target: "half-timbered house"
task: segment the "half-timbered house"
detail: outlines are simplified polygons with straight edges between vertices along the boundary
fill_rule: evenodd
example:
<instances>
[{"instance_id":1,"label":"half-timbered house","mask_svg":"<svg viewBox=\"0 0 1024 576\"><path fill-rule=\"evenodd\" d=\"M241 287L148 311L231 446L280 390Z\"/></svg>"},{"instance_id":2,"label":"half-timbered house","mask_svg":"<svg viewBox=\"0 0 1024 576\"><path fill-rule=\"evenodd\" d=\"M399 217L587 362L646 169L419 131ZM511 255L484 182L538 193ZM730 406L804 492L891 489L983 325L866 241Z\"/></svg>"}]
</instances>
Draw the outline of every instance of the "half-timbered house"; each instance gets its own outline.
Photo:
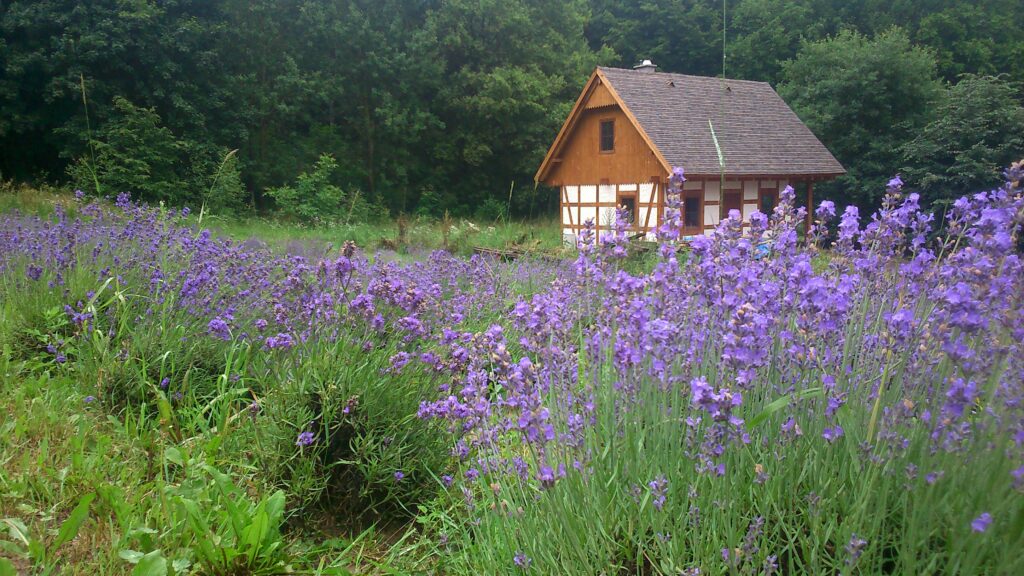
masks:
<instances>
[{"instance_id":1,"label":"half-timbered house","mask_svg":"<svg viewBox=\"0 0 1024 576\"><path fill-rule=\"evenodd\" d=\"M687 179L683 187L682 235L708 234L733 208L741 213L745 223L755 209L770 214L784 186L801 184L811 206L814 182L844 174L844 168L767 83L657 72L649 60L631 70L601 67L594 70L534 177L536 181L559 189L563 236L574 239L587 219L593 219L599 230L607 230L614 219L616 206L628 209L634 232L652 236L664 208L666 186L673 167L684 167Z\"/></svg>"}]
</instances>

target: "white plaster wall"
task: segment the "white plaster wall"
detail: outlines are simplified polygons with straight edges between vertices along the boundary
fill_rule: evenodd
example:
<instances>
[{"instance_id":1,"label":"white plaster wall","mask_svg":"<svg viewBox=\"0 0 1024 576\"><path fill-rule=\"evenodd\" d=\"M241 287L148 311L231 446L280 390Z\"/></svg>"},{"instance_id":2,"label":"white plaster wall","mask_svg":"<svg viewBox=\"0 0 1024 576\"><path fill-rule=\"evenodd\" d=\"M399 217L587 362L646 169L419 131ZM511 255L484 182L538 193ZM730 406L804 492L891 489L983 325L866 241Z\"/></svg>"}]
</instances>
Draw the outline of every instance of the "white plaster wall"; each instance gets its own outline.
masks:
<instances>
[{"instance_id":1,"label":"white plaster wall","mask_svg":"<svg viewBox=\"0 0 1024 576\"><path fill-rule=\"evenodd\" d=\"M598 219L597 208L593 207L580 207L580 220L579 224L585 223L588 219L592 219L594 221L595 225L600 226L601 224Z\"/></svg>"},{"instance_id":2,"label":"white plaster wall","mask_svg":"<svg viewBox=\"0 0 1024 576\"><path fill-rule=\"evenodd\" d=\"M758 181L743 181L743 201L756 201L758 194Z\"/></svg>"},{"instance_id":3,"label":"white plaster wall","mask_svg":"<svg viewBox=\"0 0 1024 576\"><path fill-rule=\"evenodd\" d=\"M742 188L742 184L741 181L733 180L727 180L724 185L724 190L737 190Z\"/></svg>"},{"instance_id":4,"label":"white plaster wall","mask_svg":"<svg viewBox=\"0 0 1024 576\"><path fill-rule=\"evenodd\" d=\"M713 182L709 181L705 183L705 201L715 201L720 202L721 200L720 181L715 181Z\"/></svg>"},{"instance_id":5,"label":"white plaster wall","mask_svg":"<svg viewBox=\"0 0 1024 576\"><path fill-rule=\"evenodd\" d=\"M758 208L756 204L743 204L742 213L742 218L743 222L749 222L749 219L752 213Z\"/></svg>"},{"instance_id":6,"label":"white plaster wall","mask_svg":"<svg viewBox=\"0 0 1024 576\"><path fill-rule=\"evenodd\" d=\"M580 190L579 203L596 203L597 199L597 186L591 185L580 186Z\"/></svg>"},{"instance_id":7,"label":"white plaster wall","mask_svg":"<svg viewBox=\"0 0 1024 576\"><path fill-rule=\"evenodd\" d=\"M613 185L600 185L599 190L598 199L598 203L613 204L617 202L616 193L616 187Z\"/></svg>"},{"instance_id":8,"label":"white plaster wall","mask_svg":"<svg viewBox=\"0 0 1024 576\"><path fill-rule=\"evenodd\" d=\"M619 190L623 192L633 192L637 191L637 184L619 184Z\"/></svg>"},{"instance_id":9,"label":"white plaster wall","mask_svg":"<svg viewBox=\"0 0 1024 576\"><path fill-rule=\"evenodd\" d=\"M657 207L652 207L648 209L642 208L638 209L639 214L637 220L637 225L642 226L646 223L649 227L653 228L657 227L660 223L658 219L659 215ZM649 213L649 219L648 216L648 211Z\"/></svg>"},{"instance_id":10,"label":"white plaster wall","mask_svg":"<svg viewBox=\"0 0 1024 576\"><path fill-rule=\"evenodd\" d=\"M717 226L719 223L719 213L720 205L704 205L704 226L710 225Z\"/></svg>"},{"instance_id":11,"label":"white plaster wall","mask_svg":"<svg viewBox=\"0 0 1024 576\"><path fill-rule=\"evenodd\" d=\"M574 218L570 216L571 212L576 208L564 207L562 209L562 219L561 223L564 225L579 224L574 222Z\"/></svg>"},{"instance_id":12,"label":"white plaster wall","mask_svg":"<svg viewBox=\"0 0 1024 576\"><path fill-rule=\"evenodd\" d=\"M683 190L701 190L701 181L686 181L683 185Z\"/></svg>"},{"instance_id":13,"label":"white plaster wall","mask_svg":"<svg viewBox=\"0 0 1024 576\"><path fill-rule=\"evenodd\" d=\"M639 185L638 201L641 203L647 203L652 202L652 198L654 194L655 185L652 183L643 183Z\"/></svg>"},{"instance_id":14,"label":"white plaster wall","mask_svg":"<svg viewBox=\"0 0 1024 576\"><path fill-rule=\"evenodd\" d=\"M578 186L567 186L565 187L567 199L567 203L571 204L575 204L579 202L579 190Z\"/></svg>"},{"instance_id":15,"label":"white plaster wall","mask_svg":"<svg viewBox=\"0 0 1024 576\"><path fill-rule=\"evenodd\" d=\"M616 209L608 207L610 208L601 208L600 218L598 224L602 229L610 228L615 225Z\"/></svg>"},{"instance_id":16,"label":"white plaster wall","mask_svg":"<svg viewBox=\"0 0 1024 576\"><path fill-rule=\"evenodd\" d=\"M778 183L774 180L762 180L760 183L760 187L763 188L774 188L777 184Z\"/></svg>"}]
</instances>

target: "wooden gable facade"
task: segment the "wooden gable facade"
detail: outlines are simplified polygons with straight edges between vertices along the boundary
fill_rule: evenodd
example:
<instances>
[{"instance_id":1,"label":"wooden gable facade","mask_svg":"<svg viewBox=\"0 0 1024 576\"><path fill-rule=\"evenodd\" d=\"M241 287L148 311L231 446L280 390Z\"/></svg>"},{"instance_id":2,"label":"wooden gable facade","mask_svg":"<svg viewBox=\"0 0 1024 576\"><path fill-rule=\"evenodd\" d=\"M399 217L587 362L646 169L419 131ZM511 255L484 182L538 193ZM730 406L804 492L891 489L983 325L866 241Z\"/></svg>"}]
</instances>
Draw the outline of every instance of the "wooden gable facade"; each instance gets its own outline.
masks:
<instances>
[{"instance_id":1,"label":"wooden gable facade","mask_svg":"<svg viewBox=\"0 0 1024 576\"><path fill-rule=\"evenodd\" d=\"M724 99L713 93L722 86L722 80L636 70L597 68L590 77L537 172L536 181L559 189L562 232L567 241L575 239L586 220L593 219L599 234L611 228L617 206L629 209L632 231L652 238L663 211L667 182L673 166L685 167L688 179L683 188L682 235L709 234L732 209L738 210L746 223L755 209L770 213L782 189L796 180L810 182L842 173L842 168L766 84L730 80L740 98L728 93ZM769 114L752 133L744 126L734 127L712 115L747 114L758 105L757 100L768 101ZM731 170L728 160L723 174L708 122L720 125L727 160L731 152L742 160ZM771 150L779 138L757 138L756 130L771 131L773 120L781 120L783 142ZM676 114L684 117L662 120L662 115ZM772 159L787 152L795 158ZM708 105L718 99L718 109Z\"/></svg>"},{"instance_id":2,"label":"wooden gable facade","mask_svg":"<svg viewBox=\"0 0 1024 576\"><path fill-rule=\"evenodd\" d=\"M664 188L671 170L600 73L597 69L592 75L538 173L538 181L559 188L563 237L576 237L587 219L592 219L599 230L607 230L613 222L616 208L623 205L631 208L635 226L638 230L651 231L656 228L663 203ZM602 150L602 124L611 123L613 138L611 150Z\"/></svg>"}]
</instances>

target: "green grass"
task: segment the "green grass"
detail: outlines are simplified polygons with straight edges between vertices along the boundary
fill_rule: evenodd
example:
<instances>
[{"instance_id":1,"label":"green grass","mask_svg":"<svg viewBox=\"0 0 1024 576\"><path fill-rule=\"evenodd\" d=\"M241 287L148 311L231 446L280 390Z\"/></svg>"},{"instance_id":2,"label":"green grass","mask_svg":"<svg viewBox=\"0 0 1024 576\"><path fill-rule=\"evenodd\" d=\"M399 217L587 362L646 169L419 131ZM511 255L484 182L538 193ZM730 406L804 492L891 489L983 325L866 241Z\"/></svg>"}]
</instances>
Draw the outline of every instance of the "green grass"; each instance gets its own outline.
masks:
<instances>
[{"instance_id":1,"label":"green grass","mask_svg":"<svg viewBox=\"0 0 1024 576\"><path fill-rule=\"evenodd\" d=\"M379 377L397 349L393 343L365 352L345 342L288 354L259 354L247 344L179 336L206 332L168 301L140 331L133 321L147 305L140 277L102 287L92 302L104 326L88 338L68 325L61 308L66 300L87 300L86 291L96 289L95 272L83 266L66 277L67 296L56 290L23 290L17 281L25 270L7 270L0 279L0 574L14 573L115 575L155 566L181 574L201 565L205 574L271 574L287 569L310 574L377 574L420 573L437 565L434 543L420 538L423 523L445 518L446 503L437 496L438 482L429 475L449 458L445 439L414 415L419 401L435 383L423 374L408 370L399 378ZM392 258L413 260L438 247L469 254L475 246L559 251L560 232L553 223L481 225L460 220L446 224L423 219L406 222L404 239L399 241L398 222L338 227L306 227L265 219L240 220L192 214L193 221L240 242L257 239L275 252L315 255L353 240L371 255L379 249L397 252ZM77 202L58 191L6 185L0 191L0 213L13 210L49 218L58 206L73 217ZM315 419L353 451L306 456L295 448L296 433ZM67 338L70 361L60 366L43 349L56 338ZM166 373L183 394L180 399L156 386ZM359 398L358 420L346 418L341 410L350 398ZM259 419L249 417L253 395L261 406ZM404 469L408 481L395 487L394 470ZM253 526L269 526L263 537L253 541ZM212 533L218 548L207 549ZM531 291L522 285L513 294Z\"/></svg>"},{"instance_id":2,"label":"green grass","mask_svg":"<svg viewBox=\"0 0 1024 576\"><path fill-rule=\"evenodd\" d=\"M339 248L345 241L351 241L370 253L377 250L396 251L401 253L426 251L445 248L454 253L468 255L477 247L496 250L515 249L561 254L561 234L557 221L551 220L500 222L488 225L462 219L447 222L425 218L391 220L383 222L328 226L306 226L265 218L238 219L214 217L207 217L202 224L221 235L238 241L255 240L265 243L274 250L286 252L302 247L309 250Z\"/></svg>"}]
</instances>

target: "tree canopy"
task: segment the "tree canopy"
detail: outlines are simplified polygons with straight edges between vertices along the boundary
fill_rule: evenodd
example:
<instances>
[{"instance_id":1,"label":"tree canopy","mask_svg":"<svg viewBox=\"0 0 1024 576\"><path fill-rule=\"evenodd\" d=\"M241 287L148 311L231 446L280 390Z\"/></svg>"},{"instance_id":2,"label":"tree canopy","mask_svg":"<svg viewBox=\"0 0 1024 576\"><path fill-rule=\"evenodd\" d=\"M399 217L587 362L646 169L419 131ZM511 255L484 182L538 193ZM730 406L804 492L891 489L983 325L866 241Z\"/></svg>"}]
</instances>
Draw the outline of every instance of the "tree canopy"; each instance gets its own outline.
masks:
<instances>
[{"instance_id":1,"label":"tree canopy","mask_svg":"<svg viewBox=\"0 0 1024 576\"><path fill-rule=\"evenodd\" d=\"M14 0L0 4L0 178L70 182L112 193L125 188L144 198L179 204L216 201L225 207L274 208L275 197L267 193L314 172L324 153L336 160L330 184L395 212L450 210L455 213L492 212L506 206L511 187L513 211L528 212L534 199L551 201L551 195L533 195L532 174L594 65L630 66L647 57L670 72L737 77L771 82L851 172L823 193L869 205L878 182L901 169L930 193L980 185L984 179L951 176L964 173L950 147L974 147L974 172L994 170L1019 145L999 128L988 133L964 128L955 139L934 122L962 118L962 128L986 115L966 105L973 90L987 89L985 101L1001 113L1021 103L1019 91L993 88L1024 82L1024 13L1014 0L727 0L723 46L723 2L704 0L244 0Z\"/></svg>"},{"instance_id":2,"label":"tree canopy","mask_svg":"<svg viewBox=\"0 0 1024 576\"><path fill-rule=\"evenodd\" d=\"M849 29L823 41L805 43L795 59L785 62L783 70L785 80L779 87L780 94L847 169L847 173L828 185L828 191L862 205L875 203L884 191L884 182L893 176L893 161L902 143L907 141L926 120L931 105L940 95L942 86L936 74L935 59L929 51L912 45L904 32L898 28L893 28L871 39Z\"/></svg>"}]
</instances>

